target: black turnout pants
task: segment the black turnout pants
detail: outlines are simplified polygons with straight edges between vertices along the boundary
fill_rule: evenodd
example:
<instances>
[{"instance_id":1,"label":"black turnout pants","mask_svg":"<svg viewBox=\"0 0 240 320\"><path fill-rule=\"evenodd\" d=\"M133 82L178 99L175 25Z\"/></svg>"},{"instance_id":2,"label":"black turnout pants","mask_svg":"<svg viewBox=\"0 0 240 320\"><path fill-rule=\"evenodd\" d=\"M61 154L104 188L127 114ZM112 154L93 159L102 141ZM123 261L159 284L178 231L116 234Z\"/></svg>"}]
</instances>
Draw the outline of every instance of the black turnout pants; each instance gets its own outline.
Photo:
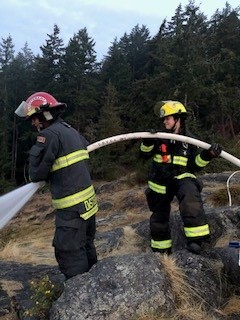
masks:
<instances>
[{"instance_id":1,"label":"black turnout pants","mask_svg":"<svg viewBox=\"0 0 240 320\"><path fill-rule=\"evenodd\" d=\"M171 234L169 225L169 221L171 208L171 203L175 195L178 200L180 213L183 221L184 227L194 227L201 226L207 223L206 220L206 216L203 207L203 203L201 197L201 191L202 187L197 179L191 178L185 178L183 179L175 179L170 182L166 187L166 194L157 193L152 190L148 189L146 191L146 195L149 208L152 213L150 219L150 223L151 239L158 241L167 240L171 239ZM192 241L195 239L191 238L190 240Z\"/></svg>"},{"instance_id":2,"label":"black turnout pants","mask_svg":"<svg viewBox=\"0 0 240 320\"><path fill-rule=\"evenodd\" d=\"M94 244L94 240L96 231L95 218L95 214L87 220L85 220L79 217L71 220L65 221L56 216L56 228L54 237L53 241L53 245L55 249L55 256L59 266L60 271L65 275L66 279L68 279L78 274L81 274L89 271L92 266L97 262L97 258L96 249ZM64 214L68 214L65 210Z\"/></svg>"}]
</instances>

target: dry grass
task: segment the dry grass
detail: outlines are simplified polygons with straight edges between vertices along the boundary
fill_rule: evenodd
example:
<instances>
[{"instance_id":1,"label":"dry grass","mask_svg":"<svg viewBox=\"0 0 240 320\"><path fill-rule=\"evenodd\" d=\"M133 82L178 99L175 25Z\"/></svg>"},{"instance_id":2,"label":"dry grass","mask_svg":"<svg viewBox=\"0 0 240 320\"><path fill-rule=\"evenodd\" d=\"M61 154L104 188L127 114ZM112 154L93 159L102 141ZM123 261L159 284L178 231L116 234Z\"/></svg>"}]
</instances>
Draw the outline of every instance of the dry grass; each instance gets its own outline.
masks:
<instances>
[{"instance_id":1,"label":"dry grass","mask_svg":"<svg viewBox=\"0 0 240 320\"><path fill-rule=\"evenodd\" d=\"M52 265L56 264L52 246L52 239L54 231L53 223L49 221L45 221L40 225L33 225L24 223L19 227L15 229L10 227L1 234L0 241L1 248L0 255L0 259L8 261L16 261L20 263L47 264Z\"/></svg>"},{"instance_id":2,"label":"dry grass","mask_svg":"<svg viewBox=\"0 0 240 320\"><path fill-rule=\"evenodd\" d=\"M22 283L16 281L12 281L3 279L2 278L0 282L3 290L6 291L9 296L10 297L14 296L18 290L24 289L23 288Z\"/></svg>"},{"instance_id":3,"label":"dry grass","mask_svg":"<svg viewBox=\"0 0 240 320\"><path fill-rule=\"evenodd\" d=\"M16 241L10 241L3 249L0 253L0 258L6 261L16 261L19 263L45 264L51 265L55 265L56 263L53 250L51 244L51 240L46 242L44 243L41 242L44 239L40 239L40 243L39 241L25 242L24 241L20 243Z\"/></svg>"},{"instance_id":4,"label":"dry grass","mask_svg":"<svg viewBox=\"0 0 240 320\"><path fill-rule=\"evenodd\" d=\"M220 248L228 246L229 242L235 237L235 233L233 231L232 234L230 233L227 234L222 236L223 237L218 238L216 242L215 247L222 247ZM229 231L231 231L230 229Z\"/></svg>"},{"instance_id":5,"label":"dry grass","mask_svg":"<svg viewBox=\"0 0 240 320\"><path fill-rule=\"evenodd\" d=\"M114 250L110 253L110 256L114 256L134 253L138 253L143 252L143 243L142 245L143 240L140 236L136 234L135 230L130 226L126 226L122 229L124 230L124 235L122 238L118 248Z\"/></svg>"},{"instance_id":6,"label":"dry grass","mask_svg":"<svg viewBox=\"0 0 240 320\"><path fill-rule=\"evenodd\" d=\"M233 296L221 310L224 315L226 316L235 315L239 315L240 318L240 297L238 296Z\"/></svg>"},{"instance_id":7,"label":"dry grass","mask_svg":"<svg viewBox=\"0 0 240 320\"><path fill-rule=\"evenodd\" d=\"M119 256L127 254L138 253L145 251L143 240L135 231L131 226L127 226L123 227L124 235L114 249L104 253L105 254L99 254L99 258L101 259L112 256ZM102 244L98 243L98 246Z\"/></svg>"},{"instance_id":8,"label":"dry grass","mask_svg":"<svg viewBox=\"0 0 240 320\"><path fill-rule=\"evenodd\" d=\"M218 207L225 206L229 205L229 199L226 186L222 188L219 188L217 189L213 192L212 193L209 198L213 206ZM232 205L239 205L240 199L240 189L239 185L231 185L229 191L230 192Z\"/></svg>"},{"instance_id":9,"label":"dry grass","mask_svg":"<svg viewBox=\"0 0 240 320\"><path fill-rule=\"evenodd\" d=\"M149 218L150 214L147 204L145 195L143 189L137 186L133 187L130 190L128 185L123 184L119 190L114 192L115 191L106 192L106 194L102 193L98 194L98 201L100 205L106 202L112 204L111 208L103 209L99 210L96 216L97 219L110 219L107 223L100 226L96 229L100 232L105 232L113 229L119 227L123 227L140 222ZM125 218L115 219L111 219L112 216L119 213L123 214Z\"/></svg>"},{"instance_id":10,"label":"dry grass","mask_svg":"<svg viewBox=\"0 0 240 320\"><path fill-rule=\"evenodd\" d=\"M18 320L19 319L17 315L14 313L9 313L11 314L7 314L5 315L0 317L0 320Z\"/></svg>"},{"instance_id":11,"label":"dry grass","mask_svg":"<svg viewBox=\"0 0 240 320\"><path fill-rule=\"evenodd\" d=\"M176 305L176 313L172 319L200 320L211 319L211 320L215 319L214 317L210 318L206 311L204 310L203 303L198 303L201 298L197 291L188 283L187 278L184 272L181 268L176 265L175 259L164 254L161 260L164 266L165 271L169 280L170 280L171 286L175 297Z\"/></svg>"},{"instance_id":12,"label":"dry grass","mask_svg":"<svg viewBox=\"0 0 240 320\"><path fill-rule=\"evenodd\" d=\"M197 291L188 283L187 278L184 272L181 268L177 266L175 261L173 258L166 255L161 255L160 259L163 264L166 275L170 282L171 287L175 298L175 304L176 308L170 315L166 313L147 315L142 316L137 320L207 320L217 320L216 316L209 315L205 310L203 304L203 300L201 304L201 298Z\"/></svg>"}]
</instances>

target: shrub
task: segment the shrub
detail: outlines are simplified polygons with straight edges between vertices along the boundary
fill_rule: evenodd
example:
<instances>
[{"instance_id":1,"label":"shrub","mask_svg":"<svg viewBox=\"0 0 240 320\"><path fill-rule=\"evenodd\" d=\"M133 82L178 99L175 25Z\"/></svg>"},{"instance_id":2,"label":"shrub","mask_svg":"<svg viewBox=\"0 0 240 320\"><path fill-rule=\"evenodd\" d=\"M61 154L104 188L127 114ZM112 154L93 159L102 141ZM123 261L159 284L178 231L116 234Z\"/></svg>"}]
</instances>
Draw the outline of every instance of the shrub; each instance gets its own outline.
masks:
<instances>
[{"instance_id":1,"label":"shrub","mask_svg":"<svg viewBox=\"0 0 240 320\"><path fill-rule=\"evenodd\" d=\"M33 317L37 317L37 319L48 319L49 311L51 307L53 302L59 298L62 292L62 290L59 286L55 284L49 279L48 275L45 275L42 279L38 280L34 280L30 281L30 288L33 293L31 297L30 298L33 302L33 307L25 311L25 315L28 316Z\"/></svg>"}]
</instances>

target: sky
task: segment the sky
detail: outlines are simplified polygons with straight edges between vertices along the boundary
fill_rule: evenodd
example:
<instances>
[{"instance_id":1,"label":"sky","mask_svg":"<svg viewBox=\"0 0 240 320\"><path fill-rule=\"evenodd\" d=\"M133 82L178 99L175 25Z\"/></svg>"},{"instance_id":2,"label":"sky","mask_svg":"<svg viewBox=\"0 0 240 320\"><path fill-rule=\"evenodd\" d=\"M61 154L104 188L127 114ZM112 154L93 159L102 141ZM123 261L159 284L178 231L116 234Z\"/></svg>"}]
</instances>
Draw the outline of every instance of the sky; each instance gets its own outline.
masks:
<instances>
[{"instance_id":1,"label":"sky","mask_svg":"<svg viewBox=\"0 0 240 320\"><path fill-rule=\"evenodd\" d=\"M54 23L59 27L60 31L59 37L62 38L65 47L70 39L80 30L86 27L89 37L95 41L95 50L99 61L107 54L108 50L115 38L119 40L125 33L130 34L131 30L137 25L141 26L144 25L149 29L151 38L156 35L165 17L169 22L180 2L184 8L189 0L114 0L8 0L6 1L1 1L0 8L1 15L0 24L0 43L10 35L13 40L15 54L21 50L26 42L34 54L41 54L40 46L45 45L48 38L47 34L53 34ZM204 13L208 19L214 14L217 9L221 10L225 8L226 0L195 0L195 4L200 7L200 11ZM240 0L228 0L229 5L234 9L240 6Z\"/></svg>"}]
</instances>

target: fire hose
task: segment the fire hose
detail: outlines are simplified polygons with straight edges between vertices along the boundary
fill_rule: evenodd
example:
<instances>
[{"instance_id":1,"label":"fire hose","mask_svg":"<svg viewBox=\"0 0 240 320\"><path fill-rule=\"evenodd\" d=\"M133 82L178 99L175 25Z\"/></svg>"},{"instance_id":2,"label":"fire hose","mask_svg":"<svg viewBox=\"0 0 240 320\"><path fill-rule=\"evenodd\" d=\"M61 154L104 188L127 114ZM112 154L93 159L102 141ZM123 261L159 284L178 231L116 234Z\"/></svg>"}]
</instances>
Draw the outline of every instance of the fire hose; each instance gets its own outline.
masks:
<instances>
[{"instance_id":1,"label":"fire hose","mask_svg":"<svg viewBox=\"0 0 240 320\"><path fill-rule=\"evenodd\" d=\"M36 192L37 190L45 185L45 182L41 181L36 183L31 182L8 193L4 195L0 196L0 230L23 208ZM157 138L162 139L166 139L179 141L187 144L191 144L203 149L209 149L211 145L200 140L186 136L181 135L162 132L153 133L147 132L136 132L132 133L122 134L103 139L91 144L87 148L88 152L91 152L97 149L114 143L121 142L134 139ZM222 158L230 162L239 167L240 167L240 160L232 155L224 151L222 151L220 155Z\"/></svg>"}]
</instances>

